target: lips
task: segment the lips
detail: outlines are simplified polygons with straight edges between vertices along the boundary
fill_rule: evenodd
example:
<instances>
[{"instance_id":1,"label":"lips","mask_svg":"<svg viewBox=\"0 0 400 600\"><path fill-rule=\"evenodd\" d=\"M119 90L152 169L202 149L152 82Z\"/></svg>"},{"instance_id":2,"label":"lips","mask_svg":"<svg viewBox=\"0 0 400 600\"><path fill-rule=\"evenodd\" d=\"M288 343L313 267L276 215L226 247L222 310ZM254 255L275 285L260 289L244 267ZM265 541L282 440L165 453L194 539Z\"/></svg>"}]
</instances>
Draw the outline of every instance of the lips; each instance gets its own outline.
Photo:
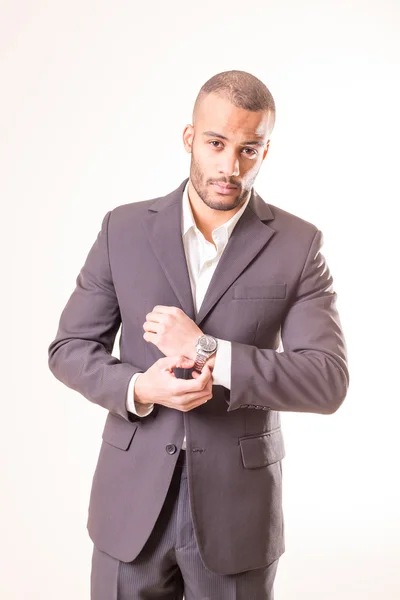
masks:
<instances>
[{"instance_id":1,"label":"lips","mask_svg":"<svg viewBox=\"0 0 400 600\"><path fill-rule=\"evenodd\" d=\"M222 188L225 189L237 189L237 186L229 184L221 184L223 183L214 182L213 185L217 185L217 186Z\"/></svg>"},{"instance_id":2,"label":"lips","mask_svg":"<svg viewBox=\"0 0 400 600\"><path fill-rule=\"evenodd\" d=\"M226 195L231 193L238 188L237 187L229 184L227 185L216 183L212 183L212 184L216 189L218 193L224 194Z\"/></svg>"}]
</instances>

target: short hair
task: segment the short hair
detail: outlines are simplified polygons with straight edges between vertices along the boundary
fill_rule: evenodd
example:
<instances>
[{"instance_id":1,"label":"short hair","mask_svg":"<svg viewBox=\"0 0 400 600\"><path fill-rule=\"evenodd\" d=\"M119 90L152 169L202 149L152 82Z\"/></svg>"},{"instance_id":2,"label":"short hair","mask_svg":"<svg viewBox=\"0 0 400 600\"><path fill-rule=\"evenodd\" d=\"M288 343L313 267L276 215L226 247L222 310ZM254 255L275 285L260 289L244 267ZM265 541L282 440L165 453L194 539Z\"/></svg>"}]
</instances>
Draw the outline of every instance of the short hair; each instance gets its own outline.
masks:
<instances>
[{"instance_id":1,"label":"short hair","mask_svg":"<svg viewBox=\"0 0 400 600\"><path fill-rule=\"evenodd\" d=\"M215 93L227 99L236 107L251 111L270 111L273 116L273 124L275 123L276 109L274 99L270 91L262 81L253 75L247 72L238 70L232 70L219 73L210 78L201 88L196 98L193 110L193 122L196 110L204 97L211 93Z\"/></svg>"}]
</instances>

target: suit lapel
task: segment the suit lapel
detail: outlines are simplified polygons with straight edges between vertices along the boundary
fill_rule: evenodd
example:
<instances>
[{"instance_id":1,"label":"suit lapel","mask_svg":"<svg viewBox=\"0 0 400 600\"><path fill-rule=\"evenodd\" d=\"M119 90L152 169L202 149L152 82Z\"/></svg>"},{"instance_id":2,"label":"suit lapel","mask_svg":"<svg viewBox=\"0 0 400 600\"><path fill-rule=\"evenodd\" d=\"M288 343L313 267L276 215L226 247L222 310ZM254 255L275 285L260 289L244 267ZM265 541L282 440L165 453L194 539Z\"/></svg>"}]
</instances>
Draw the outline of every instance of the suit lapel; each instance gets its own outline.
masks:
<instances>
[{"instance_id":1,"label":"suit lapel","mask_svg":"<svg viewBox=\"0 0 400 600\"><path fill-rule=\"evenodd\" d=\"M187 178L178 188L166 196L159 198L149 207L148 218L143 221L148 234L149 241L160 264L184 312L194 321L195 315L190 280L182 238L182 197Z\"/></svg>"},{"instance_id":2,"label":"suit lapel","mask_svg":"<svg viewBox=\"0 0 400 600\"><path fill-rule=\"evenodd\" d=\"M217 265L196 318L196 323L199 325L218 301L223 294L232 284L267 243L274 233L273 229L260 220L260 216L266 219L273 219L272 212L256 193L253 188L249 203L236 225L230 237L227 245Z\"/></svg>"},{"instance_id":3,"label":"suit lapel","mask_svg":"<svg viewBox=\"0 0 400 600\"><path fill-rule=\"evenodd\" d=\"M196 318L195 316L190 281L183 244L181 227L182 219L182 196L185 185L189 179L185 179L178 188L166 196L158 199L150 206L148 218L145 223L150 242L163 270L181 305L182 310L199 325L215 305L223 294L268 242L274 233L273 229L263 222L274 218L271 210L253 188L249 203L234 229L215 270Z\"/></svg>"}]
</instances>

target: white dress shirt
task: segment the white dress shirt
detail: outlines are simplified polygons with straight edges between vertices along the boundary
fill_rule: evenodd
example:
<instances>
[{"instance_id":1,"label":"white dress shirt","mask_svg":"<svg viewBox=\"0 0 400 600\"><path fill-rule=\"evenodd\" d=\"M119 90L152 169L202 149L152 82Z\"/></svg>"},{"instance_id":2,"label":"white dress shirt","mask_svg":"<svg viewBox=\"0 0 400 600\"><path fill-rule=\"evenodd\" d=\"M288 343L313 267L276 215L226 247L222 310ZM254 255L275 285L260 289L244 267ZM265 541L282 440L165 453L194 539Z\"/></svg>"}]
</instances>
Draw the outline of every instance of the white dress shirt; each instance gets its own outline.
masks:
<instances>
[{"instance_id":1,"label":"white dress shirt","mask_svg":"<svg viewBox=\"0 0 400 600\"><path fill-rule=\"evenodd\" d=\"M207 241L196 225L189 200L187 183L183 192L182 205L182 237L190 280L195 312L198 312L215 269L233 231L235 226L243 213L249 201L251 195L238 212L227 222L213 230L212 235L215 245ZM231 342L217 338L218 344L213 372L213 385L221 385L230 390L231 384ZM143 418L152 412L154 405L150 405L146 408L141 404L134 401L134 387L136 379L142 373L135 373L131 379L128 388L126 403L127 410ZM183 441L182 449L186 449L186 435Z\"/></svg>"}]
</instances>

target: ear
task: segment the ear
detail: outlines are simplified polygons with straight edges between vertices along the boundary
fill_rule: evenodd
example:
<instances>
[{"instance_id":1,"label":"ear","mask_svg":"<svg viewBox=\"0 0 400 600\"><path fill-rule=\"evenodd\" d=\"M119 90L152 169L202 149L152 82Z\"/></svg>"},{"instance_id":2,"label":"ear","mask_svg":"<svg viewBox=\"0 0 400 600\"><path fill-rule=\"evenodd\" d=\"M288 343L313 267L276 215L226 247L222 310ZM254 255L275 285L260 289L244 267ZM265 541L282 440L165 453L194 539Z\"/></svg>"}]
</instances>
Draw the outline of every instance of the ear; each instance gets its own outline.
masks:
<instances>
[{"instance_id":1,"label":"ear","mask_svg":"<svg viewBox=\"0 0 400 600\"><path fill-rule=\"evenodd\" d=\"M266 144L266 146L264 150L262 160L264 160L268 152L270 143L270 140L268 140Z\"/></svg>"},{"instance_id":2,"label":"ear","mask_svg":"<svg viewBox=\"0 0 400 600\"><path fill-rule=\"evenodd\" d=\"M191 153L192 149L193 140L194 134L194 129L192 125L188 124L184 129L183 134L183 141L185 149L188 153Z\"/></svg>"}]
</instances>

